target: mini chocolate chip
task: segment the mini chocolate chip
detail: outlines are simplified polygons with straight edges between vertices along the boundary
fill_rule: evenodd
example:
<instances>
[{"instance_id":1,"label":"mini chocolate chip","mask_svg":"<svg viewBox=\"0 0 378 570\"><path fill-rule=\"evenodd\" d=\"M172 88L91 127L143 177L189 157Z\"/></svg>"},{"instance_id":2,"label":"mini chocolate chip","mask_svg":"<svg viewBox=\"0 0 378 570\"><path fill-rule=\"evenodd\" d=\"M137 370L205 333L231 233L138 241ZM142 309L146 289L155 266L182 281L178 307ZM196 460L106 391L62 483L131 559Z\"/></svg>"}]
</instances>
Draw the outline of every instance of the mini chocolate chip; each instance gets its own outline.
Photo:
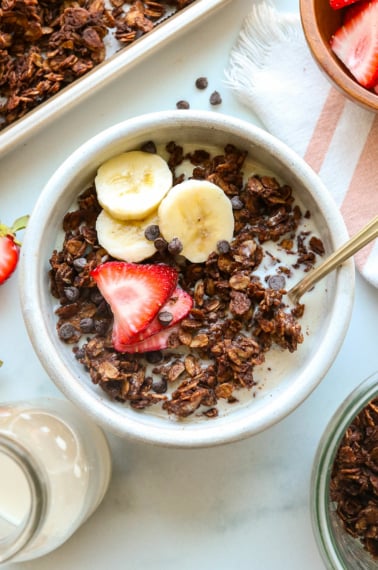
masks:
<instances>
[{"instance_id":1,"label":"mini chocolate chip","mask_svg":"<svg viewBox=\"0 0 378 570\"><path fill-rule=\"evenodd\" d=\"M198 77L195 82L195 84L197 88L202 90L207 88L208 86L208 79L205 77Z\"/></svg>"},{"instance_id":2,"label":"mini chocolate chip","mask_svg":"<svg viewBox=\"0 0 378 570\"><path fill-rule=\"evenodd\" d=\"M90 333L93 331L94 327L94 321L92 318L88 317L81 319L79 324L81 332L86 333Z\"/></svg>"},{"instance_id":3,"label":"mini chocolate chip","mask_svg":"<svg viewBox=\"0 0 378 570\"><path fill-rule=\"evenodd\" d=\"M80 360L81 359L85 357L85 350L82 348L76 348L78 349L73 351L76 359Z\"/></svg>"},{"instance_id":4,"label":"mini chocolate chip","mask_svg":"<svg viewBox=\"0 0 378 570\"><path fill-rule=\"evenodd\" d=\"M166 392L168 384L166 379L161 377L159 378L154 379L152 385L152 390L156 393L161 394Z\"/></svg>"},{"instance_id":5,"label":"mini chocolate chip","mask_svg":"<svg viewBox=\"0 0 378 570\"><path fill-rule=\"evenodd\" d=\"M162 311L158 313L158 320L161 325L165 327L170 325L173 319L173 314L168 311Z\"/></svg>"},{"instance_id":6,"label":"mini chocolate chip","mask_svg":"<svg viewBox=\"0 0 378 570\"><path fill-rule=\"evenodd\" d=\"M180 240L176 237L175 236L168 244L168 252L173 255L176 255L182 252L183 246Z\"/></svg>"},{"instance_id":7,"label":"mini chocolate chip","mask_svg":"<svg viewBox=\"0 0 378 570\"><path fill-rule=\"evenodd\" d=\"M155 143L152 141L148 141L142 145L141 148L142 151L154 154L158 151L157 150Z\"/></svg>"},{"instance_id":8,"label":"mini chocolate chip","mask_svg":"<svg viewBox=\"0 0 378 570\"><path fill-rule=\"evenodd\" d=\"M220 254L224 254L229 252L230 250L230 245L228 241L224 240L219 240L217 243L217 250Z\"/></svg>"},{"instance_id":9,"label":"mini chocolate chip","mask_svg":"<svg viewBox=\"0 0 378 570\"><path fill-rule=\"evenodd\" d=\"M73 302L75 302L79 297L79 295L80 293L78 288L74 286L68 286L70 287L65 287L64 290L65 295L68 301Z\"/></svg>"},{"instance_id":10,"label":"mini chocolate chip","mask_svg":"<svg viewBox=\"0 0 378 570\"><path fill-rule=\"evenodd\" d=\"M59 326L58 333L59 337L63 340L68 340L73 337L76 333L76 329L74 327L71 323L63 323L60 328Z\"/></svg>"},{"instance_id":11,"label":"mini chocolate chip","mask_svg":"<svg viewBox=\"0 0 378 570\"><path fill-rule=\"evenodd\" d=\"M95 314L97 318L104 317L110 317L111 315L111 311L109 306L105 300L104 299L97 305L97 309Z\"/></svg>"},{"instance_id":12,"label":"mini chocolate chip","mask_svg":"<svg viewBox=\"0 0 378 570\"><path fill-rule=\"evenodd\" d=\"M241 199L237 196L233 196L231 199L231 203L233 210L241 210L244 206L244 204Z\"/></svg>"},{"instance_id":13,"label":"mini chocolate chip","mask_svg":"<svg viewBox=\"0 0 378 570\"><path fill-rule=\"evenodd\" d=\"M103 297L99 290L94 288L90 295L90 298L93 303L97 305L98 305L103 301Z\"/></svg>"},{"instance_id":14,"label":"mini chocolate chip","mask_svg":"<svg viewBox=\"0 0 378 570\"><path fill-rule=\"evenodd\" d=\"M184 100L181 100L176 103L176 108L179 109L189 109L190 107L190 105L188 101Z\"/></svg>"},{"instance_id":15,"label":"mini chocolate chip","mask_svg":"<svg viewBox=\"0 0 378 570\"><path fill-rule=\"evenodd\" d=\"M217 91L215 91L211 94L210 99L210 104L213 105L218 105L222 103L222 99L220 93Z\"/></svg>"},{"instance_id":16,"label":"mini chocolate chip","mask_svg":"<svg viewBox=\"0 0 378 570\"><path fill-rule=\"evenodd\" d=\"M285 288L285 282L286 284L285 277L282 275L273 275L268 277L268 286L272 289L276 290L280 290Z\"/></svg>"},{"instance_id":17,"label":"mini chocolate chip","mask_svg":"<svg viewBox=\"0 0 378 570\"><path fill-rule=\"evenodd\" d=\"M107 332L108 328L108 321L99 319L94 321L94 329L96 333L100 336L105 336Z\"/></svg>"},{"instance_id":18,"label":"mini chocolate chip","mask_svg":"<svg viewBox=\"0 0 378 570\"><path fill-rule=\"evenodd\" d=\"M160 235L160 233L159 226L155 224L150 224L145 230L144 235L147 240L152 241L156 240Z\"/></svg>"},{"instance_id":19,"label":"mini chocolate chip","mask_svg":"<svg viewBox=\"0 0 378 570\"><path fill-rule=\"evenodd\" d=\"M154 240L154 245L157 250L161 252L162 252L166 250L168 245L167 241L163 238L162 237L158 237L158 238Z\"/></svg>"},{"instance_id":20,"label":"mini chocolate chip","mask_svg":"<svg viewBox=\"0 0 378 570\"><path fill-rule=\"evenodd\" d=\"M145 355L146 360L151 364L156 364L162 361L163 355L161 351L158 350L156 351L147 352Z\"/></svg>"},{"instance_id":21,"label":"mini chocolate chip","mask_svg":"<svg viewBox=\"0 0 378 570\"><path fill-rule=\"evenodd\" d=\"M81 258L77 258L73 261L73 265L76 270L76 271L80 272L83 270L87 263L87 261L85 257L79 257Z\"/></svg>"}]
</instances>

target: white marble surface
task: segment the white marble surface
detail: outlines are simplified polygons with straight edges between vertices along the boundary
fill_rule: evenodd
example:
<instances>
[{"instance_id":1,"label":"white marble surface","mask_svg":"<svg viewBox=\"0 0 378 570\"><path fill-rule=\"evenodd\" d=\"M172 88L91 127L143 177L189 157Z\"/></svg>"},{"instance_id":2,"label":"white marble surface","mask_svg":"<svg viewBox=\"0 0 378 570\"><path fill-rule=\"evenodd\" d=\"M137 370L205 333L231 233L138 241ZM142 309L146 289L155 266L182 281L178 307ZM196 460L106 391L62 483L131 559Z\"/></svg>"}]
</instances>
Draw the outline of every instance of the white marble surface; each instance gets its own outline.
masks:
<instances>
[{"instance_id":1,"label":"white marble surface","mask_svg":"<svg viewBox=\"0 0 378 570\"><path fill-rule=\"evenodd\" d=\"M119 439L109 434L114 460L114 473L106 498L91 519L60 549L36 561L3 567L28 570L98 570L109 567L115 570L160 570L261 569L320 570L324 567L312 535L309 505L310 471L317 443L330 416L353 387L378 368L376 345L376 326L378 310L378 292L357 276L355 305L351 322L343 347L324 380L304 404L278 425L259 435L245 441L213 449L189 450L163 449ZM173 108L179 99L187 99L193 108L211 108L208 102L210 91L217 89L223 96L223 105L215 109L257 122L251 113L237 103L224 84L224 71L229 51L253 0L233 0L208 20L199 24L178 41L170 44L87 100L0 160L0 219L10 223L19 215L30 212L41 189L60 162L88 137L120 120L148 111ZM18 300L17 275L0 288L0 356L5 362L0 372L0 401L58 394L34 354L24 328ZM200 74L209 77L209 88L204 93L195 90L194 81ZM279 10L297 10L296 0L274 0Z\"/></svg>"}]
</instances>

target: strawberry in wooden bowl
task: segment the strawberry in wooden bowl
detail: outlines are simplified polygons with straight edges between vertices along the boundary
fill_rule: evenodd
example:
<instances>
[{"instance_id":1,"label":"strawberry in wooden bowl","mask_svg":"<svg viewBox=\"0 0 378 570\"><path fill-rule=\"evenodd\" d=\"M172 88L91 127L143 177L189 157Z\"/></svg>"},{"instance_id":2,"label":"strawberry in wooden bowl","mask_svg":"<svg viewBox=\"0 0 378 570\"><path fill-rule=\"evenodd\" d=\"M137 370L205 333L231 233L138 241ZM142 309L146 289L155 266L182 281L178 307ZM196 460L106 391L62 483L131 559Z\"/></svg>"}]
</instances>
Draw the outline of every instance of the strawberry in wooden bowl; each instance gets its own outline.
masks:
<instances>
[{"instance_id":1,"label":"strawberry in wooden bowl","mask_svg":"<svg viewBox=\"0 0 378 570\"><path fill-rule=\"evenodd\" d=\"M336 88L342 92L346 97L365 108L374 111L378 111L378 0L300 0L300 10L302 25L307 42L315 60Z\"/></svg>"}]
</instances>

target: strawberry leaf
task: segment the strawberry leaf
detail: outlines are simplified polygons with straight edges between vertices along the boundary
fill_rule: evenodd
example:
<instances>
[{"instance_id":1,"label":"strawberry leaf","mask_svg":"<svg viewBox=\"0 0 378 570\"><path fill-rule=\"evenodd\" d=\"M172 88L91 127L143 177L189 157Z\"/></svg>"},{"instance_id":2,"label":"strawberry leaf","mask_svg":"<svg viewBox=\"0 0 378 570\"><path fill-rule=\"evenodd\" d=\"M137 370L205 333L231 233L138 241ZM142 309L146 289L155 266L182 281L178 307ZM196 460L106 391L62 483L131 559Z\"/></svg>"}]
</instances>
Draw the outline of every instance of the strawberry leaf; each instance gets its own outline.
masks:
<instances>
[{"instance_id":1,"label":"strawberry leaf","mask_svg":"<svg viewBox=\"0 0 378 570\"><path fill-rule=\"evenodd\" d=\"M21 230L25 229L27 225L30 216L29 215L25 215L16 219L13 224L11 228L11 232L14 234Z\"/></svg>"}]
</instances>

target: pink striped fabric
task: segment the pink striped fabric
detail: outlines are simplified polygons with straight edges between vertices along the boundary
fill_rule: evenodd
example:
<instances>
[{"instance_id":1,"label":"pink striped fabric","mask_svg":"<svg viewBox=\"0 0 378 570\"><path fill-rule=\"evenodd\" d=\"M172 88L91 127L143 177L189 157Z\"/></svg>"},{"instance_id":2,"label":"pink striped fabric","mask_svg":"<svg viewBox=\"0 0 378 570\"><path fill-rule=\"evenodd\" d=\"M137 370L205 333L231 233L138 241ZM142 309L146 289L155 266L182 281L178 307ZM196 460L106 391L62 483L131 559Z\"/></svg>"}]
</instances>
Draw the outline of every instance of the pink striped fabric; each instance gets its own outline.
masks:
<instances>
[{"instance_id":1,"label":"pink striped fabric","mask_svg":"<svg viewBox=\"0 0 378 570\"><path fill-rule=\"evenodd\" d=\"M336 128L344 107L345 101L341 94L334 89L330 89L329 94L321 111L314 130L311 135L304 157L310 166L318 173L329 147L333 134Z\"/></svg>"},{"instance_id":2,"label":"pink striped fabric","mask_svg":"<svg viewBox=\"0 0 378 570\"><path fill-rule=\"evenodd\" d=\"M341 211L351 234L355 233L360 229L361 225L368 222L374 215L378 214L378 114L374 120L368 135L358 163L356 167L350 184L341 207ZM356 255L359 266L363 269L373 251L374 243L372 242ZM378 259L377 261L377 273L378 271Z\"/></svg>"},{"instance_id":3,"label":"pink striped fabric","mask_svg":"<svg viewBox=\"0 0 378 570\"><path fill-rule=\"evenodd\" d=\"M296 150L319 175L333 196L340 210L351 236L378 214L378 115L361 108L347 99L330 85L313 60L304 38L298 14L279 13L268 0L257 0L247 16L230 56L229 66L226 70L226 81L243 104L249 106L265 128ZM378 288L378 240L374 240L355 256L357 268L369 282Z\"/></svg>"},{"instance_id":4,"label":"pink striped fabric","mask_svg":"<svg viewBox=\"0 0 378 570\"><path fill-rule=\"evenodd\" d=\"M372 217L378 213L378 116L376 116L369 130L358 161L355 168L341 205L341 211L347 226L350 235L357 233L363 225L369 222ZM332 137L336 129L346 102L344 96L334 88L330 88L329 93L320 114L314 130L311 135L308 146L304 155L306 162L318 173L327 154ZM374 241L356 254L356 263L363 273L364 267L373 251Z\"/></svg>"}]
</instances>

